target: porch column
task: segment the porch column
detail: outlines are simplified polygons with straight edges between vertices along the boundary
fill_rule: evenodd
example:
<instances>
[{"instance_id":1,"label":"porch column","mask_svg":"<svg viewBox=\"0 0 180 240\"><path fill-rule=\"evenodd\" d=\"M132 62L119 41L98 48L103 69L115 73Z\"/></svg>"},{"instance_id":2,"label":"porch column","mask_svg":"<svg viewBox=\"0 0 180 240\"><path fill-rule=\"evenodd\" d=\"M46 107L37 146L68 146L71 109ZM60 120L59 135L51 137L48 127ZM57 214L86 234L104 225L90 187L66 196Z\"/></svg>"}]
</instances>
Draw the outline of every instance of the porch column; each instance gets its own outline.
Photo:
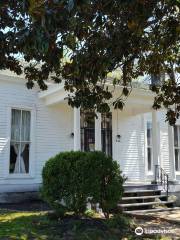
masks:
<instances>
[{"instance_id":1,"label":"porch column","mask_svg":"<svg viewBox=\"0 0 180 240\"><path fill-rule=\"evenodd\" d=\"M158 140L158 133L157 118L157 112L158 111L154 110L152 112L152 139L153 155L153 161L154 165L160 165L160 148ZM153 170L155 170L154 168Z\"/></svg>"},{"instance_id":2,"label":"porch column","mask_svg":"<svg viewBox=\"0 0 180 240\"><path fill-rule=\"evenodd\" d=\"M173 127L169 125L169 122L168 124L168 139L169 151L169 155L170 171L170 180L175 181L176 181L175 165L174 150L174 140Z\"/></svg>"},{"instance_id":3,"label":"porch column","mask_svg":"<svg viewBox=\"0 0 180 240\"><path fill-rule=\"evenodd\" d=\"M96 113L98 118L95 117L95 150L101 151L102 150L101 137L101 115L100 113Z\"/></svg>"},{"instance_id":4,"label":"porch column","mask_svg":"<svg viewBox=\"0 0 180 240\"><path fill-rule=\"evenodd\" d=\"M81 142L80 127L80 108L74 108L74 151L77 151L81 150Z\"/></svg>"}]
</instances>

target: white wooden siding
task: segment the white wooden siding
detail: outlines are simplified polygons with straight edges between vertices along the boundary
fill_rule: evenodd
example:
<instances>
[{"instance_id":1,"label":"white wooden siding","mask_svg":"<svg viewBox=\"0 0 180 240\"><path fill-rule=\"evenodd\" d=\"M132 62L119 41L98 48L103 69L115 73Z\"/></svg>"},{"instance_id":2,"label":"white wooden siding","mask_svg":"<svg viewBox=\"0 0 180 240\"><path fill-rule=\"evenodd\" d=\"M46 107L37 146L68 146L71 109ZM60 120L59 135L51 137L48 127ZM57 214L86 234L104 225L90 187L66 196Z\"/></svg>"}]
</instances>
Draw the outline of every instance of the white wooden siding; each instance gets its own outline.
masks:
<instances>
[{"instance_id":1,"label":"white wooden siding","mask_svg":"<svg viewBox=\"0 0 180 240\"><path fill-rule=\"evenodd\" d=\"M123 172L128 178L129 181L150 181L153 179L154 167L153 163L153 171L150 175L147 171L147 160L146 129L147 121L151 121L152 117L151 113L144 114L140 115L132 116L119 111L118 116L118 126L117 123L117 111L113 111L113 157L117 160L120 165ZM168 139L168 126L166 121L165 123L165 112L157 112L158 126L158 130L159 134L158 137L158 141L160 144L160 159L162 168L169 174L170 172L169 150ZM120 133L121 137L120 142L116 142L116 135ZM119 128L119 131L116 129Z\"/></svg>"},{"instance_id":2,"label":"white wooden siding","mask_svg":"<svg viewBox=\"0 0 180 240\"><path fill-rule=\"evenodd\" d=\"M43 102L43 101L38 98L38 89L28 90L25 86L25 82L20 79L18 84L16 81L7 82L0 80L0 184L18 184L22 185L26 184L29 185L41 182L41 176L42 168L45 162L51 157L58 153L58 152L72 150L73 148L73 138L70 136L73 131L73 112L71 108L66 104L61 104L57 106L50 107L46 107ZM31 177L16 178L12 175L7 177L8 172L10 135L9 127L10 107L28 107L32 109L37 113L35 115L34 136L35 145L34 150L34 159L29 159L34 161L34 170L33 178Z\"/></svg>"},{"instance_id":3,"label":"white wooden siding","mask_svg":"<svg viewBox=\"0 0 180 240\"><path fill-rule=\"evenodd\" d=\"M0 81L0 182L1 186L0 189L5 189L2 187L9 186L24 189L26 185L28 189L32 189L33 185L41 183L41 173L44 165L47 160L59 152L73 150L73 138L70 136L73 131L73 111L67 104L63 103L47 107L42 100L38 98L38 89L29 90L25 88L25 83L23 80L15 81ZM127 176L129 181L144 181L148 179L146 170L147 166L146 147L146 141L145 136L147 120L152 114L136 115L127 114L125 111L119 111L117 121L117 111L113 111L113 158L118 161L123 172ZM11 176L7 178L9 157L9 141L10 137L9 124L9 109L14 106L21 107L30 107L35 113L34 136L34 140L35 144L34 149L34 170L33 177L25 177L15 178ZM160 149L160 157L162 166L168 174L170 172L170 168L168 144L168 126L165 122L165 113L158 113ZM116 135L121 134L120 142L116 142Z\"/></svg>"},{"instance_id":4,"label":"white wooden siding","mask_svg":"<svg viewBox=\"0 0 180 240\"><path fill-rule=\"evenodd\" d=\"M119 132L117 134L117 114L115 110L113 113L113 155L114 159L118 161L123 172L128 178L128 181L133 180L138 180L136 181L144 180L145 176L144 177L145 170L144 172L145 167L144 156L144 130L143 117L140 115L134 116L128 115L124 115L123 112L119 112L118 123ZM120 142L116 142L116 135L120 133L121 137Z\"/></svg>"}]
</instances>

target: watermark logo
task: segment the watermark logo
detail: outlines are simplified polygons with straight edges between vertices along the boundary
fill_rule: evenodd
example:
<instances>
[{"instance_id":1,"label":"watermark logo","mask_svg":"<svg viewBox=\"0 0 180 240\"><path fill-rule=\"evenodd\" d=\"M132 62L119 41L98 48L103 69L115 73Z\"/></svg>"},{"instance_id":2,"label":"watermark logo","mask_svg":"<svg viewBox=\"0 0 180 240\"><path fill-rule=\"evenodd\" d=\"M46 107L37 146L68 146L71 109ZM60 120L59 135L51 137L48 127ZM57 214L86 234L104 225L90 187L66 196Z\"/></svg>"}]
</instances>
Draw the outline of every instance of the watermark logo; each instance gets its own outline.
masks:
<instances>
[{"instance_id":1,"label":"watermark logo","mask_svg":"<svg viewBox=\"0 0 180 240\"><path fill-rule=\"evenodd\" d=\"M142 233L144 232L142 227L137 227L135 230L136 235L140 236L140 235L144 234Z\"/></svg>"},{"instance_id":2,"label":"watermark logo","mask_svg":"<svg viewBox=\"0 0 180 240\"><path fill-rule=\"evenodd\" d=\"M138 226L135 230L135 234L139 236L143 234L172 234L173 232L173 230L172 229L160 228L143 228L139 226L139 228Z\"/></svg>"}]
</instances>

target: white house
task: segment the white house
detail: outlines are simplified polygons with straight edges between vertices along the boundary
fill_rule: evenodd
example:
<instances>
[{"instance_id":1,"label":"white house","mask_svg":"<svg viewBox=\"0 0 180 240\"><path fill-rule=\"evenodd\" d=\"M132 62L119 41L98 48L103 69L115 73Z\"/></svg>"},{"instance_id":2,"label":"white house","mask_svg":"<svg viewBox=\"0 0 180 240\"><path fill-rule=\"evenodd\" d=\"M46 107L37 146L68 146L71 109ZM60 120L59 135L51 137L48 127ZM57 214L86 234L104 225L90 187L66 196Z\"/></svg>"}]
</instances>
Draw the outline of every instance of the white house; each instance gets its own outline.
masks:
<instances>
[{"instance_id":1,"label":"white house","mask_svg":"<svg viewBox=\"0 0 180 240\"><path fill-rule=\"evenodd\" d=\"M31 90L26 88L24 79L2 71L0 74L0 193L15 192L23 192L34 191L38 189L41 183L41 175L42 169L45 163L49 158L62 151L79 150L87 151L102 150L113 157L120 165L123 172L128 179L126 184L147 184L154 180L155 176L155 165L159 165L169 175L170 191L178 194L180 191L180 121L177 121L177 126L173 127L169 126L165 119L165 113L163 110L158 112L152 110L153 94L148 90L134 88L130 96L127 101L125 109L122 111L112 109L111 113L107 115L99 115L97 120L88 113L84 113L79 109L72 109L64 99L67 95L62 85L50 84L47 91L42 92L36 87ZM117 87L114 97L118 94L119 89Z\"/></svg>"}]
</instances>

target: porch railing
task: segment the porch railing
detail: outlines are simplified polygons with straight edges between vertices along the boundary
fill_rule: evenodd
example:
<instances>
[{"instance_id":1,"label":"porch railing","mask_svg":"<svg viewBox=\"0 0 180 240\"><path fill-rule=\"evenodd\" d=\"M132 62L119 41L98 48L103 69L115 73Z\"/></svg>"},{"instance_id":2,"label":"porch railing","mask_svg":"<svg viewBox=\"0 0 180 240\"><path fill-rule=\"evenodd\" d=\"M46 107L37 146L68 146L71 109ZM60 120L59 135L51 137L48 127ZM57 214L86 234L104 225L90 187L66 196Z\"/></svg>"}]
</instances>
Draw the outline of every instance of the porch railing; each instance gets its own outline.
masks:
<instances>
[{"instance_id":1,"label":"porch railing","mask_svg":"<svg viewBox=\"0 0 180 240\"><path fill-rule=\"evenodd\" d=\"M166 193L166 194L168 198L169 192L169 178L168 174L164 171L165 170L158 165L155 165L155 183L158 184L162 185L163 188Z\"/></svg>"}]
</instances>

